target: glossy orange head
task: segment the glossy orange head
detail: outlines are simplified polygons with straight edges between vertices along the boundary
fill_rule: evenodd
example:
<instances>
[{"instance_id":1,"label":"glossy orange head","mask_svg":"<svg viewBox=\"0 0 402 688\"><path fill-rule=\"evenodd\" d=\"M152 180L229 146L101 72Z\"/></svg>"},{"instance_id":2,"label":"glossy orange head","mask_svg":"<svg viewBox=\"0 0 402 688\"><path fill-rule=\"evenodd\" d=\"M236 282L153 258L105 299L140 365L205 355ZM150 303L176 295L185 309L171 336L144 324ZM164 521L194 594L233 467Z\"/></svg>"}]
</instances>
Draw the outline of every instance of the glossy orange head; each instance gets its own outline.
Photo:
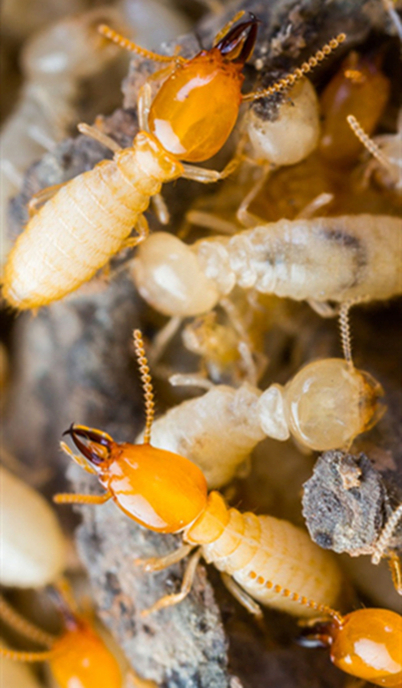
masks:
<instances>
[{"instance_id":1,"label":"glossy orange head","mask_svg":"<svg viewBox=\"0 0 402 688\"><path fill-rule=\"evenodd\" d=\"M104 642L85 619L76 617L69 625L66 631L55 643L53 647L54 655L49 661L52 672L60 688L91 688L105 686L109 688L121 688L123 683L120 668L115 658Z\"/></svg>"},{"instance_id":2,"label":"glossy orange head","mask_svg":"<svg viewBox=\"0 0 402 688\"><path fill-rule=\"evenodd\" d=\"M258 21L253 16L250 20L240 23L229 31L211 50L203 50L192 59L177 66L173 73L164 83L158 92L151 106L148 122L149 128L165 149L182 161L200 162L208 159L218 152L229 136L236 122L241 101L241 88L244 78L241 72L244 64L253 51L256 39Z\"/></svg>"},{"instance_id":3,"label":"glossy orange head","mask_svg":"<svg viewBox=\"0 0 402 688\"><path fill-rule=\"evenodd\" d=\"M380 686L402 688L402 617L396 613L385 609L362 609L353 612L340 619L334 619L327 623L320 623L313 629L308 629L307 639L302 640L303 644L326 646L330 646L331 661L339 668L352 675Z\"/></svg>"},{"instance_id":4,"label":"glossy orange head","mask_svg":"<svg viewBox=\"0 0 402 688\"><path fill-rule=\"evenodd\" d=\"M202 471L192 462L177 454L153 447L149 444L134 445L129 443L116 443L106 433L81 426L72 426L68 431L77 447L95 469L101 483L112 495L114 500L126 514L142 525L152 530L165 533L171 533L180 531L192 523L204 511L207 501L207 484Z\"/></svg>"}]
</instances>

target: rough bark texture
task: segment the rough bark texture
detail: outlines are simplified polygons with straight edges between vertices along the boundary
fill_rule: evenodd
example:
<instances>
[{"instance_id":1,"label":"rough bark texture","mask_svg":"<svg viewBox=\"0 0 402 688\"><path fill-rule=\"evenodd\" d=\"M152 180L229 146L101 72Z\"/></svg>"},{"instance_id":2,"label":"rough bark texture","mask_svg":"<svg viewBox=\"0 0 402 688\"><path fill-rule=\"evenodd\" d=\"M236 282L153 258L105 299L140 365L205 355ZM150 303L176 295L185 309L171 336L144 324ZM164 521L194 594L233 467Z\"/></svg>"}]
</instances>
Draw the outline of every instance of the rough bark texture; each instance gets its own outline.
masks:
<instances>
[{"instance_id":1,"label":"rough bark texture","mask_svg":"<svg viewBox=\"0 0 402 688\"><path fill-rule=\"evenodd\" d=\"M178 589L184 569L181 565L155 575L146 574L133 565L133 558L166 553L177 545L178 538L153 534L130 522L112 503L101 507L79 507L83 520L76 535L79 550L92 582L94 596L102 616L139 673L156 680L165 688L336 688L346 685L347 678L331 665L327 654L294 647L292 639L298 634L294 620L268 611L265 630L261 631L219 583L218 575L213 574L214 587L208 582L203 565L199 567L193 591L183 604L143 619L139 613L164 594ZM67 459L60 459L58 444L62 431L73 421L102 428L120 440L132 440L140 429L142 403L132 351L131 334L145 319L130 279L121 273L109 283L102 276L62 302L42 310L34 319L29 315L20 316L15 328L17 371L14 378L5 431L5 443L32 470L51 465L51 481L45 486L49 494L63 487ZM316 0L277 0L272 2L249 0L237 5L255 13L263 21L252 64L260 70L276 68L275 75L296 65L340 30L348 33L347 49L364 41L372 30L390 26L376 0L338 0L326 3ZM65 181L90 168L107 155L102 147L85 137L65 141L28 172L22 194L12 203L10 216L15 237L26 220L26 201L40 188ZM124 87L126 108L104 121L104 130L126 146L137 131L135 107L139 87L149 72L149 62L134 60ZM294 520L300 519L299 494L301 483L295 480L291 495L286 484L284 499L276 509L273 492L262 493L263 480L251 477L232 497L242 496L246 507L264 512L268 502L277 516L291 502L299 511ZM203 193L199 186L184 181L170 186L166 196L173 218L183 213L195 192ZM329 332L333 326L308 315L302 348L329 353L337 335L329 336L330 346L324 345L317 332ZM203 20L195 34L184 38L181 45L186 56L199 50L199 40L210 46L211 37L223 23L221 16ZM96 491L96 480L87 476L76 467L68 469L73 491ZM281 371L286 380L292 343L289 336L288 351L283 354ZM288 443L280 456L289 452L303 460L298 452ZM397 481L389 474L389 491L396 495ZM257 464L268 486L270 469ZM377 531L377 511L371 519L373 533ZM126 260L128 254L115 260L112 270ZM384 491L376 476L374 480L380 498ZM249 68L249 86L255 81L255 72ZM147 316L148 330L152 334L154 320ZM370 352L374 327L366 338ZM378 357L384 359L386 344L379 348Z\"/></svg>"}]
</instances>

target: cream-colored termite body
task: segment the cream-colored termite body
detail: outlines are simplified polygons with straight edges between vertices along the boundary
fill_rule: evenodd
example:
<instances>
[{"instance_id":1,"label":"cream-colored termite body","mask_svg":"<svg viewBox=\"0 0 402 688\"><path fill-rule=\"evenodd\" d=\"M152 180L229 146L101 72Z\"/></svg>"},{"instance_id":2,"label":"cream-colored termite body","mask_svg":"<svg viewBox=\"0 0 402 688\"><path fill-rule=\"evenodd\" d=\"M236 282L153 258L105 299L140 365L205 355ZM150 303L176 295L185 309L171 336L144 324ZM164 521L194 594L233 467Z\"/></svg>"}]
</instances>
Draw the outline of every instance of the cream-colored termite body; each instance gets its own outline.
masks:
<instances>
[{"instance_id":1,"label":"cream-colored termite body","mask_svg":"<svg viewBox=\"0 0 402 688\"><path fill-rule=\"evenodd\" d=\"M151 197L159 192L163 183L180 176L183 170L181 163L167 153L153 136L141 131L135 138L133 147L117 151L113 160L106 160L98 164L94 169L79 176L69 182L35 214L11 251L5 268L3 282L3 294L8 303L20 309L36 308L61 298L91 278L116 253L124 246L134 226L138 225ZM32 250L37 258L32 260Z\"/></svg>"},{"instance_id":2,"label":"cream-colored termite body","mask_svg":"<svg viewBox=\"0 0 402 688\"><path fill-rule=\"evenodd\" d=\"M341 576L337 566L324 550L315 547L305 532L286 521L269 516L257 516L251 512L241 513L236 509L227 507L221 495L215 491L209 494L206 510L192 526L183 532L183 541L192 545L201 545L202 556L224 574L231 577L251 598L264 605L298 616L301 610L292 602L260 584L262 580L281 580L280 584L291 589L300 584L303 590L310 590L327 604L330 599L336 600L340 591ZM311 616L314 612L306 607L303 616ZM225 577L230 589L236 592Z\"/></svg>"},{"instance_id":3,"label":"cream-colored termite body","mask_svg":"<svg viewBox=\"0 0 402 688\"><path fill-rule=\"evenodd\" d=\"M152 442L154 446L185 456L201 468L210 488L218 488L230 481L243 462L247 461L253 449L267 436L282 441L292 436L303 446L319 451L349 446L356 436L373 426L381 415L384 407L378 402L383 393L381 386L368 373L358 370L350 363L340 358L328 358L305 365L285 386L273 384L263 392L246 382L237 389L223 385L213 386L202 396L187 400L170 409L153 423ZM175 375L178 384L197 384L198 380Z\"/></svg>"},{"instance_id":4,"label":"cream-colored termite body","mask_svg":"<svg viewBox=\"0 0 402 688\"><path fill-rule=\"evenodd\" d=\"M66 543L54 512L41 495L4 468L0 467L1 506L0 510L1 522L0 545L1 550L0 567L0 584L14 587L32 587L43 586L53 582L61 575L66 563Z\"/></svg>"},{"instance_id":5,"label":"cream-colored termite body","mask_svg":"<svg viewBox=\"0 0 402 688\"><path fill-rule=\"evenodd\" d=\"M371 300L387 299L402 293L402 219L394 217L375 215L345 216L290 220L282 220L239 232L234 237L220 236L203 239L190 246L165 233L156 233L140 247L132 265L132 274L142 297L155 308L166 315L185 317L207 312L237 285L246 289L254 288L261 293L317 302L333 301L342 303L358 299Z\"/></svg>"}]
</instances>

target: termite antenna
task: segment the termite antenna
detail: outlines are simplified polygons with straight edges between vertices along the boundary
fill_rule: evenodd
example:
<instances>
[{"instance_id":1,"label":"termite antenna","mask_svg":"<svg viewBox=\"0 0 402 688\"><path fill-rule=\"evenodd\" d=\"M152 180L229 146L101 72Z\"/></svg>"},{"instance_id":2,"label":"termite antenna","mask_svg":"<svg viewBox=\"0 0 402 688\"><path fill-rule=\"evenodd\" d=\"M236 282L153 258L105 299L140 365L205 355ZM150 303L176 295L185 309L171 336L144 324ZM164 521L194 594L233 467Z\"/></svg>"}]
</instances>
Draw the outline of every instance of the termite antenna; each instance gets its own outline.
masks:
<instances>
[{"instance_id":1,"label":"termite antenna","mask_svg":"<svg viewBox=\"0 0 402 688\"><path fill-rule=\"evenodd\" d=\"M310 72L339 46L346 38L346 34L342 33L331 40L299 67L289 74L265 89L259 91L251 92L242 96L243 101L255 100L278 93L294 85L294 83Z\"/></svg>"},{"instance_id":2,"label":"termite antenna","mask_svg":"<svg viewBox=\"0 0 402 688\"><path fill-rule=\"evenodd\" d=\"M328 606L317 602L281 586L280 584L276 584L272 581L268 580L269 581L262 580L261 583L264 587L281 596L301 605L305 606L325 615L331 616L340 627L342 625L344 620L341 614ZM256 584L260 583L259 576L252 570L249 574L250 578L255 579Z\"/></svg>"},{"instance_id":3,"label":"termite antenna","mask_svg":"<svg viewBox=\"0 0 402 688\"><path fill-rule=\"evenodd\" d=\"M346 119L349 125L353 132L360 141L369 152L372 155L377 159L380 164L388 169L392 173L393 171L388 159L381 151L379 147L376 144L367 134L363 129L357 119L352 115L348 115Z\"/></svg>"},{"instance_id":4,"label":"termite antenna","mask_svg":"<svg viewBox=\"0 0 402 688\"><path fill-rule=\"evenodd\" d=\"M20 634L34 642L48 647L52 647L56 639L54 636L43 631L20 615L4 598L1 594L0 596L0 617L8 626L16 631Z\"/></svg>"},{"instance_id":5,"label":"termite antenna","mask_svg":"<svg viewBox=\"0 0 402 688\"><path fill-rule=\"evenodd\" d=\"M102 35L122 48L130 52L133 52L147 59L157 62L163 62L170 63L174 62L179 63L184 63L189 61L179 55L167 56L158 54L141 47L115 31L114 29L104 24L98 25L98 32Z\"/></svg>"},{"instance_id":6,"label":"termite antenna","mask_svg":"<svg viewBox=\"0 0 402 688\"><path fill-rule=\"evenodd\" d=\"M352 301L347 301L341 305L339 312L339 323L341 339L342 348L345 359L350 366L353 366L351 343L350 320L349 313L350 315L350 310L354 302Z\"/></svg>"},{"instance_id":7,"label":"termite antenna","mask_svg":"<svg viewBox=\"0 0 402 688\"><path fill-rule=\"evenodd\" d=\"M391 515L388 519L377 541L374 546L374 552L371 559L373 564L378 565L385 554L390 540L398 524L402 517L402 504L400 504ZM402 588L399 592L402 594Z\"/></svg>"},{"instance_id":8,"label":"termite antenna","mask_svg":"<svg viewBox=\"0 0 402 688\"><path fill-rule=\"evenodd\" d=\"M154 417L154 397L153 390L148 362L145 352L143 339L141 331L136 329L133 333L134 347L139 367L144 392L146 416L146 422L143 440L143 444L149 444L151 437L151 429Z\"/></svg>"}]
</instances>

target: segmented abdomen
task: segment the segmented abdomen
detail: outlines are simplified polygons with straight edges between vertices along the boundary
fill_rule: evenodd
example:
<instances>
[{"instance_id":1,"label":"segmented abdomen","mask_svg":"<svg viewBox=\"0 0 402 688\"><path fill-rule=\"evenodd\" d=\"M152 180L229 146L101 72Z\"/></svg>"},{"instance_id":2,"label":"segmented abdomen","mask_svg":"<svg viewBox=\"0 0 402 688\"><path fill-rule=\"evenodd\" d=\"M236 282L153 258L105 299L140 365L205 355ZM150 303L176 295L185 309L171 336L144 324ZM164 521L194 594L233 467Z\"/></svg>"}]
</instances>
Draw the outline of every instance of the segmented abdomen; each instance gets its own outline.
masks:
<instances>
[{"instance_id":1,"label":"segmented abdomen","mask_svg":"<svg viewBox=\"0 0 402 688\"><path fill-rule=\"evenodd\" d=\"M5 268L3 283L3 295L8 302L20 309L34 308L45 305L66 295L88 280L120 249L136 223L139 216L148 206L150 197L160 191L161 183L180 175L181 164L170 158L153 137L142 132L135 138L134 147L117 152L113 160L101 162L91 171L80 175L62 187L54 197L46 203L28 223L11 252Z\"/></svg>"},{"instance_id":2,"label":"segmented abdomen","mask_svg":"<svg viewBox=\"0 0 402 688\"><path fill-rule=\"evenodd\" d=\"M341 575L331 555L314 544L305 532L286 521L267 516L257 516L251 513L242 514L235 509L229 509L230 519L221 536L214 542L203 546L204 557L220 570L229 573L248 594L264 605L271 606L297 616L310 616L316 612L276 593L271 590L272 584L267 587L267 583L272 582L282 587L301 594L320 603L331 606L335 603L340 589Z\"/></svg>"}]
</instances>

